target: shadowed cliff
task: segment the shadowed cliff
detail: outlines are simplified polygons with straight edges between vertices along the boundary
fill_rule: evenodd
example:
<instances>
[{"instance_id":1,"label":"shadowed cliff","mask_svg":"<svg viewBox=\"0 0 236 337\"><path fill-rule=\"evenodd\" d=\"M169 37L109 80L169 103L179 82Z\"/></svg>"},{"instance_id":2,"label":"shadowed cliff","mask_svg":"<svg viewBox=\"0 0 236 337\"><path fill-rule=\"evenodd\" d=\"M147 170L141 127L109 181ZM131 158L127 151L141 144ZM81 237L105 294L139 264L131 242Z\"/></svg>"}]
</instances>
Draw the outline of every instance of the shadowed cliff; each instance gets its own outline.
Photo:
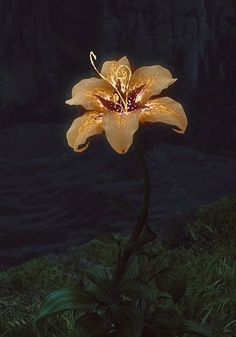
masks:
<instances>
[{"instance_id":1,"label":"shadowed cliff","mask_svg":"<svg viewBox=\"0 0 236 337\"><path fill-rule=\"evenodd\" d=\"M235 154L236 129L235 122L235 99L233 99L235 85L236 25L236 6L234 0L194 0L178 1L166 0L132 1L116 0L84 1L72 0L68 1L2 0L0 4L0 126L6 127L25 122L48 122L59 123L74 119L77 111L64 106L64 100L69 97L71 86L83 77L90 77L95 75L88 58L89 51L94 50L98 57L98 66L105 60L128 55L134 68L146 64L160 64L171 70L174 76L179 79L166 94L181 102L185 108L189 119L189 125L185 142L207 151ZM164 141L177 142L172 136L161 133L157 134L151 127L153 142Z\"/></svg>"}]
</instances>

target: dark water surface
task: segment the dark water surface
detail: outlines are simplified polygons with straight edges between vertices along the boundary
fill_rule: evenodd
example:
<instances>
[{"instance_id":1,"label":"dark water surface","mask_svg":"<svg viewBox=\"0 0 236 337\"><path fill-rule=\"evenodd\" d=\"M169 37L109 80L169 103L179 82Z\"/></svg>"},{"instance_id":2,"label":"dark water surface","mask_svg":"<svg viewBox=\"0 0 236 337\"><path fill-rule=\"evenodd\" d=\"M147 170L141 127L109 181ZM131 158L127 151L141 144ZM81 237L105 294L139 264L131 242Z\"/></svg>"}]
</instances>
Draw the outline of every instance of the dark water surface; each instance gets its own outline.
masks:
<instances>
[{"instance_id":1,"label":"dark water surface","mask_svg":"<svg viewBox=\"0 0 236 337\"><path fill-rule=\"evenodd\" d=\"M122 157L112 150L103 137L96 137L87 151L82 154L76 154L67 145L65 139L65 127L61 125L52 125L25 124L0 131L0 269L22 262L34 256L55 252L60 252L73 245L84 243L102 232L109 231L127 233L131 230L137 217L138 209L141 204L143 187L142 174L135 154L132 150ZM161 227L165 219L180 215L204 204L236 191L236 160L219 156L207 155L187 147L161 144L146 154L150 169L152 186L149 224L158 231ZM125 204L131 204L131 208L119 208L121 200Z\"/></svg>"}]
</instances>

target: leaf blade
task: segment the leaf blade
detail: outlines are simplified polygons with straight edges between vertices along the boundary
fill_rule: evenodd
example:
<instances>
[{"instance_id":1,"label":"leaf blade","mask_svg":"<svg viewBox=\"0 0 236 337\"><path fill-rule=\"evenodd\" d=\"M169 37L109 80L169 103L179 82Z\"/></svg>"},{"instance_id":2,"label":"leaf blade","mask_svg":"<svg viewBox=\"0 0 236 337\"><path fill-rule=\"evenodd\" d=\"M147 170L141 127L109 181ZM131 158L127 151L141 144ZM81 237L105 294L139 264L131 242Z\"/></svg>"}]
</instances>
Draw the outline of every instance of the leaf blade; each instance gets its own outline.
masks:
<instances>
[{"instance_id":1,"label":"leaf blade","mask_svg":"<svg viewBox=\"0 0 236 337\"><path fill-rule=\"evenodd\" d=\"M112 315L112 323L114 323L117 329L118 335L120 337L140 337L142 336L143 326L143 320L144 322L143 316L141 312L135 305L129 304L122 304L120 305L114 305L110 306L111 311Z\"/></svg>"},{"instance_id":2,"label":"leaf blade","mask_svg":"<svg viewBox=\"0 0 236 337\"><path fill-rule=\"evenodd\" d=\"M40 320L47 317L63 312L67 310L77 310L81 311L86 310L90 310L94 307L95 303L94 297L82 288L79 287L74 289L72 288L63 288L55 291L49 294L46 298L40 309L38 316L36 317L36 321Z\"/></svg>"},{"instance_id":3,"label":"leaf blade","mask_svg":"<svg viewBox=\"0 0 236 337\"><path fill-rule=\"evenodd\" d=\"M109 323L106 318L107 317L102 317L96 313L86 313L86 314L82 316L77 320L75 330L74 328L73 336L76 337L76 336L83 337L91 337L99 335L105 336L104 335L108 330L110 327Z\"/></svg>"},{"instance_id":4,"label":"leaf blade","mask_svg":"<svg viewBox=\"0 0 236 337\"><path fill-rule=\"evenodd\" d=\"M180 331L186 333L190 333L197 334L204 337L211 337L211 333L205 328L201 326L201 325L194 321L184 319L181 323L182 323L182 327L181 327Z\"/></svg>"},{"instance_id":5,"label":"leaf blade","mask_svg":"<svg viewBox=\"0 0 236 337\"><path fill-rule=\"evenodd\" d=\"M162 291L171 295L175 303L182 299L186 289L186 282L185 277L179 272L173 271L171 270L168 269L158 272L155 279L157 287Z\"/></svg>"}]
</instances>

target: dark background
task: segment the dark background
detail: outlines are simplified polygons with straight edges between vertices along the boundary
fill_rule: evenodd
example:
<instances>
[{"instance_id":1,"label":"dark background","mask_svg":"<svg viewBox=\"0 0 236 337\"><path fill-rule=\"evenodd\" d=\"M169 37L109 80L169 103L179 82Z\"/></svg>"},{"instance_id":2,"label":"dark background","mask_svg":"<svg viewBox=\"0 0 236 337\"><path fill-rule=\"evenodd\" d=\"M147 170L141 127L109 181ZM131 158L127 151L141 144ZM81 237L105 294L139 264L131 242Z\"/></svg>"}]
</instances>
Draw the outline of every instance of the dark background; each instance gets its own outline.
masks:
<instances>
[{"instance_id":1,"label":"dark background","mask_svg":"<svg viewBox=\"0 0 236 337\"><path fill-rule=\"evenodd\" d=\"M196 168L196 177L189 176L190 185L187 194L182 196L184 205L191 196L193 201L186 209L191 209L235 190L235 181L219 181L219 177L233 176L236 138L235 88L236 82L236 0L230 0L83 0L0 0L0 134L1 178L1 248L0 256L2 265L7 266L35 255L58 250L70 246L71 241L66 241L65 235L76 235L76 243L85 241L104 229L122 229L122 225L113 226L110 221L116 215L112 210L101 222L101 227L85 235L82 228L78 238L74 231L80 220L87 229L92 226L89 218L85 221L84 210L89 206L88 214L94 213L93 226L98 217L96 210L106 209L107 204L103 204L100 192L94 191L92 186L105 186L97 172L105 169L96 166L99 160L106 166L106 183L124 164L106 146L105 151L109 152L109 164L98 157L96 151L104 152L105 140L95 140L89 152L79 157L68 149L64 137L65 131L81 109L65 105L64 101L69 98L72 86L81 79L96 76L89 62L89 53L92 49L98 57L98 67L107 59L117 59L126 54L134 68L144 65L160 64L170 70L178 80L165 94L182 103L188 116L189 126L184 136L177 135L164 126L146 125L142 127L143 138L148 150L161 151L160 156L164 160L163 173L174 161L183 163L185 177ZM185 146L187 150L172 150L178 154L173 158L169 156L170 148L155 148L159 142ZM220 185L209 190L204 184L204 179L209 179ZM166 203L166 208L174 209L168 200L159 200L161 206ZM79 205L83 205L79 219L74 215ZM116 176L117 181L122 180L125 169L120 169L121 173ZM224 157L206 159L205 154ZM131 174L127 179L127 183L136 177ZM204 192L196 194L201 185ZM170 193L167 180L166 193ZM132 151L127 156L133 160ZM182 209L177 209L175 213L182 213ZM69 169L73 166L73 171L70 176ZM139 170L136 178L141 179ZM90 163L91 156L95 162ZM177 204L174 198L171 203ZM63 246L60 242L68 242Z\"/></svg>"}]
</instances>

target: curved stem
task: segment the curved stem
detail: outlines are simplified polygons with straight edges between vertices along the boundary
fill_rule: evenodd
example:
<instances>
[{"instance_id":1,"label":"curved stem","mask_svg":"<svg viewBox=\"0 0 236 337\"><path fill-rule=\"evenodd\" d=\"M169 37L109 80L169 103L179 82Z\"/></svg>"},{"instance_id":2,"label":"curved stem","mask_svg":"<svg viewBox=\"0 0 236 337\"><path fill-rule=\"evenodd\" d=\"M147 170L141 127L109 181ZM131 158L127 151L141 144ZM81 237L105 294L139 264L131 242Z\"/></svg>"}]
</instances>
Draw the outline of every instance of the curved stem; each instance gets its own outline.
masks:
<instances>
[{"instance_id":1,"label":"curved stem","mask_svg":"<svg viewBox=\"0 0 236 337\"><path fill-rule=\"evenodd\" d=\"M144 180L144 190L143 205L136 224L126 246L123 253L116 266L114 271L112 280L113 286L116 286L120 281L126 269L126 266L129 259L134 250L137 241L146 223L149 208L150 196L150 179L149 172L143 152L141 145L136 136L135 142L135 146L136 150L141 166L143 170Z\"/></svg>"},{"instance_id":2,"label":"curved stem","mask_svg":"<svg viewBox=\"0 0 236 337\"><path fill-rule=\"evenodd\" d=\"M137 240L146 222L148 214L150 198L150 179L149 172L145 158L142 147L138 140L139 139L136 139L135 144L135 146L141 166L143 170L144 180L144 192L143 203L141 211L137 222L135 227L129 240L129 244Z\"/></svg>"}]
</instances>

